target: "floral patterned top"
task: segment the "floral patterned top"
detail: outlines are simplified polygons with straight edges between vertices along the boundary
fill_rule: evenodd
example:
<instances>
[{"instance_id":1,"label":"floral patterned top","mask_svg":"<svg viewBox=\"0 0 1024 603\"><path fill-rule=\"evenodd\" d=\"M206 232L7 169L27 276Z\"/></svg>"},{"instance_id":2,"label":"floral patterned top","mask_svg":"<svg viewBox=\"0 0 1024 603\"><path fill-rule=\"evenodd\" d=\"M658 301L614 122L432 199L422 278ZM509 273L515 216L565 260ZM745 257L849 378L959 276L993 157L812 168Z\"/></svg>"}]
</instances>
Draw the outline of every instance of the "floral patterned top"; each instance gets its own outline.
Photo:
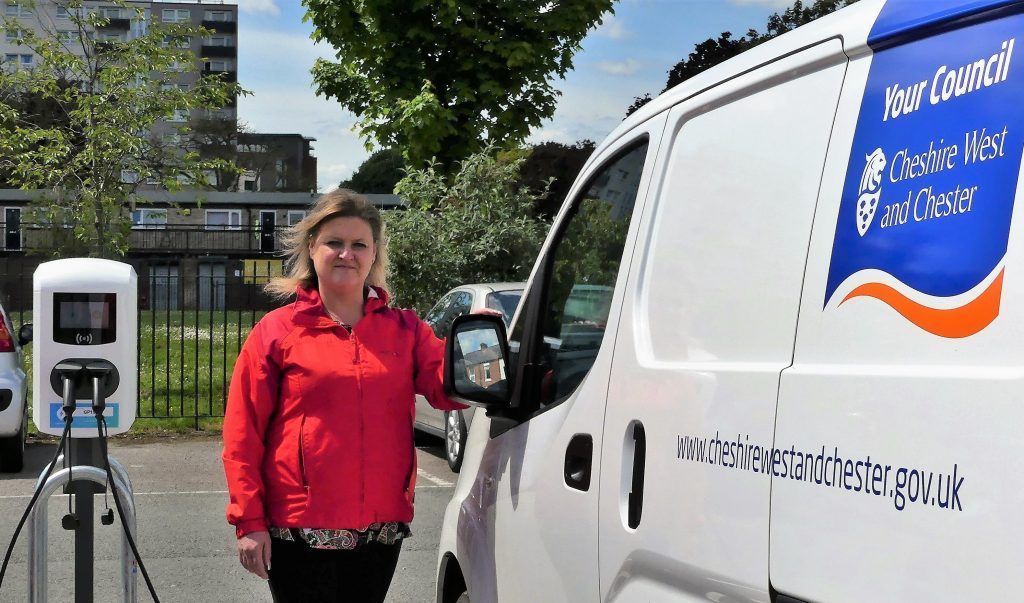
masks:
<instances>
[{"instance_id":1,"label":"floral patterned top","mask_svg":"<svg viewBox=\"0 0 1024 603\"><path fill-rule=\"evenodd\" d=\"M270 536L283 540L290 541L302 540L311 548L327 550L353 550L370 542L377 542L387 545L392 545L403 539L412 536L410 525L400 522L391 522L381 523L374 523L362 530L352 529L322 529L300 528L285 528L269 527Z\"/></svg>"}]
</instances>

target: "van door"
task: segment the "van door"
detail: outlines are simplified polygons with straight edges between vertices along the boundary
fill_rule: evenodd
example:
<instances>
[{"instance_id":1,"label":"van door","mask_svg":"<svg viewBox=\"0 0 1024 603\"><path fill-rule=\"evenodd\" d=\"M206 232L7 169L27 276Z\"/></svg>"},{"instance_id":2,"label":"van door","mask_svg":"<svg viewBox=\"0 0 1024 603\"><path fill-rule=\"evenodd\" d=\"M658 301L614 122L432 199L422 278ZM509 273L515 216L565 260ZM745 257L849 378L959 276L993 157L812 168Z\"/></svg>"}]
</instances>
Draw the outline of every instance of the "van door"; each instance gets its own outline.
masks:
<instances>
[{"instance_id":1,"label":"van door","mask_svg":"<svg viewBox=\"0 0 1024 603\"><path fill-rule=\"evenodd\" d=\"M601 437L617 303L616 284L636 237L634 214L643 204L665 118L662 114L629 131L615 143L598 152L554 224L509 338L514 357L509 364L516 380L513 417L499 421L476 415L470 436L470 450L482 448L482 456L468 455L458 487L462 492L468 475L473 481L458 517L459 560L473 601L595 601L598 595L597 556L598 456ZM481 442L485 429L493 436Z\"/></svg>"},{"instance_id":2,"label":"van door","mask_svg":"<svg viewBox=\"0 0 1024 603\"><path fill-rule=\"evenodd\" d=\"M1024 63L1013 47L1024 31L1020 2L956 2L886 3L866 41L848 49L853 56L827 164L810 249L793 366L782 374L775 443L781 463L772 484L771 581L778 592L805 601L988 601L1020 598L1024 561L1024 473L1021 469L1024 374L1022 260L1023 221L1013 214L1021 195L1020 169L1024 139Z\"/></svg>"},{"instance_id":3,"label":"van door","mask_svg":"<svg viewBox=\"0 0 1024 603\"><path fill-rule=\"evenodd\" d=\"M802 279L822 168L847 62L839 41L832 39L749 72L682 103L670 112L651 201L641 221L641 238L628 279L611 374L601 463L600 542L601 601L768 601L769 479L762 450L772 444L779 375L791 362Z\"/></svg>"}]
</instances>

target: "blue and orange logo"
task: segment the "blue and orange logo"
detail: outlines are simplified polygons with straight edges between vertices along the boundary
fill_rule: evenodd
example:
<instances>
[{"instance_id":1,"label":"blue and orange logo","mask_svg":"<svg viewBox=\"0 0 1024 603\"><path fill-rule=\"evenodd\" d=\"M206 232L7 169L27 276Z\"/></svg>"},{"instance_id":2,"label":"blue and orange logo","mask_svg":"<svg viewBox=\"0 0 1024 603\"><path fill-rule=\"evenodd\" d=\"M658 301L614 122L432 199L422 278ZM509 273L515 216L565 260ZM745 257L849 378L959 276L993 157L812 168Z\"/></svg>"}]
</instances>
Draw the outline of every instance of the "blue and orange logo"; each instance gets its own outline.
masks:
<instances>
[{"instance_id":1,"label":"blue and orange logo","mask_svg":"<svg viewBox=\"0 0 1024 603\"><path fill-rule=\"evenodd\" d=\"M877 51L874 56L862 104L842 196L824 301L826 309L836 296L836 307L864 297L880 301L921 329L942 337L957 338L971 336L990 325L999 315L1010 225L1024 145L1024 115L1019 100L1024 97L1024 76L1013 53L1019 34L1024 34L1024 15L1016 15Z\"/></svg>"}]
</instances>

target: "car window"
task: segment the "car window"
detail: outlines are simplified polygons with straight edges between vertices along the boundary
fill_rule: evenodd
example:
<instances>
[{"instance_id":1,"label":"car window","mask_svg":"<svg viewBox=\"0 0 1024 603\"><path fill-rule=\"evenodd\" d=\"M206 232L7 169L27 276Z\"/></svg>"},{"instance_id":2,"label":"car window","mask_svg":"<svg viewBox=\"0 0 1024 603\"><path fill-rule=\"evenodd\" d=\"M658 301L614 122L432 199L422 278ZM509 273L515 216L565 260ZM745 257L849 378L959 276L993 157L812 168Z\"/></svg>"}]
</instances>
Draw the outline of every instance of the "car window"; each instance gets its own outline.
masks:
<instances>
[{"instance_id":1,"label":"car window","mask_svg":"<svg viewBox=\"0 0 1024 603\"><path fill-rule=\"evenodd\" d=\"M507 328L513 316L521 298L523 290L506 290L504 291L492 292L487 295L485 302L487 308L501 312Z\"/></svg>"},{"instance_id":2,"label":"car window","mask_svg":"<svg viewBox=\"0 0 1024 603\"><path fill-rule=\"evenodd\" d=\"M615 285L648 147L646 141L629 149L592 177L570 212L549 252L543 282L532 287L529 295L543 295L538 322L540 331L534 334L540 344L538 352L531 353L533 363L540 366L542 378L536 388L540 408L560 402L573 392L589 371L601 346L609 315L611 298ZM519 320L510 338L510 351L517 356L526 321Z\"/></svg>"},{"instance_id":3,"label":"car window","mask_svg":"<svg viewBox=\"0 0 1024 603\"><path fill-rule=\"evenodd\" d=\"M443 316L436 329L438 336L442 338L447 337L453 322L457 317L467 313L471 310L473 299L473 295L467 291L455 291L449 305L446 309Z\"/></svg>"},{"instance_id":4,"label":"car window","mask_svg":"<svg viewBox=\"0 0 1024 603\"><path fill-rule=\"evenodd\" d=\"M446 310L451 303L455 295L455 292L450 292L441 298L427 313L424 318L424 322L431 326L437 336L442 337L439 333L438 325L443 317Z\"/></svg>"}]
</instances>

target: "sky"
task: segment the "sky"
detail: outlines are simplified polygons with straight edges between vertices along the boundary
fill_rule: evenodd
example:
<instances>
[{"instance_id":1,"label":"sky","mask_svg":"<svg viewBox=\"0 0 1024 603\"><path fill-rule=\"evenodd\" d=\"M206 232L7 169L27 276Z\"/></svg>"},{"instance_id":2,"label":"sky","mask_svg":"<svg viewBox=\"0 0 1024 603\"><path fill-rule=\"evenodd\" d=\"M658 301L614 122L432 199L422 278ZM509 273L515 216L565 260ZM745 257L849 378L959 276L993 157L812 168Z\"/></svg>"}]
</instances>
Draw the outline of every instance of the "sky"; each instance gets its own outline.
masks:
<instances>
[{"instance_id":1,"label":"sky","mask_svg":"<svg viewBox=\"0 0 1024 603\"><path fill-rule=\"evenodd\" d=\"M663 90L669 69L693 50L694 45L728 30L738 37L751 28L763 31L769 15L792 4L792 0L618 0L614 5L614 14L605 14L602 24L589 32L574 59L574 69L563 79L555 79L555 88L561 92L554 116L531 133L528 143L554 141L569 144L585 138L599 142L621 121L634 98L649 92L654 96ZM310 70L316 58L334 59L332 47L311 42L312 24L302 21L305 11L300 0L227 0L239 5L238 70L240 84L253 94L239 100L237 117L255 131L269 133L295 133L316 138L314 154L318 157L318 184L322 193L332 189L351 174L370 154L358 132L352 128L357 118L333 100L316 96Z\"/></svg>"}]
</instances>

